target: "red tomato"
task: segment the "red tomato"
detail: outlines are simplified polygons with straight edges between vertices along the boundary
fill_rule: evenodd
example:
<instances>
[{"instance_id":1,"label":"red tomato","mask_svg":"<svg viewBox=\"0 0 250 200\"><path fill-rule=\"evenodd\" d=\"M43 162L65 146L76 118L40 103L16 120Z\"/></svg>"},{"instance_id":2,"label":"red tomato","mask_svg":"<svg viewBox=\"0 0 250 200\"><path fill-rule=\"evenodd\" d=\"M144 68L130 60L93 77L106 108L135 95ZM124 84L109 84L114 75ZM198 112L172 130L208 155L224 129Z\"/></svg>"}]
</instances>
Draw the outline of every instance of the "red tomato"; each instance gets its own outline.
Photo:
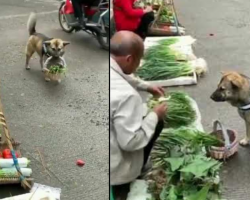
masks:
<instances>
[{"instance_id":1,"label":"red tomato","mask_svg":"<svg viewBox=\"0 0 250 200\"><path fill-rule=\"evenodd\" d=\"M84 166L85 164L86 163L82 160L78 159L76 163L78 166Z\"/></svg>"},{"instance_id":2,"label":"red tomato","mask_svg":"<svg viewBox=\"0 0 250 200\"><path fill-rule=\"evenodd\" d=\"M6 149L2 152L3 158L8 159L12 158L12 155L10 149ZM15 153L17 158L20 156L16 153Z\"/></svg>"}]
</instances>

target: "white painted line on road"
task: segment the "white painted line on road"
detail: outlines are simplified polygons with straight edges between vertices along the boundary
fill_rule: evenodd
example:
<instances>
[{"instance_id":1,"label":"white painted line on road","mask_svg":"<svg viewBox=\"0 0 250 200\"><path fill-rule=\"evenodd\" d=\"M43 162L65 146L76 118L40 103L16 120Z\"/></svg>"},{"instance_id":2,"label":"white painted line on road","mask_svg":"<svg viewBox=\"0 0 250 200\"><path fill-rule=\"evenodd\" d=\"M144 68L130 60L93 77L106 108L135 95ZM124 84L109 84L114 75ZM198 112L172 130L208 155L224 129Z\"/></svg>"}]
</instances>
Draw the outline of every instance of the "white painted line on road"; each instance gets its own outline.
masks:
<instances>
[{"instance_id":1,"label":"white painted line on road","mask_svg":"<svg viewBox=\"0 0 250 200\"><path fill-rule=\"evenodd\" d=\"M0 16L0 20L10 19L15 18L23 17L27 17L31 14L29 13L30 14L26 14L12 15L4 16ZM58 12L58 10L55 10L46 12L35 13L38 15L44 15L56 13Z\"/></svg>"}]
</instances>

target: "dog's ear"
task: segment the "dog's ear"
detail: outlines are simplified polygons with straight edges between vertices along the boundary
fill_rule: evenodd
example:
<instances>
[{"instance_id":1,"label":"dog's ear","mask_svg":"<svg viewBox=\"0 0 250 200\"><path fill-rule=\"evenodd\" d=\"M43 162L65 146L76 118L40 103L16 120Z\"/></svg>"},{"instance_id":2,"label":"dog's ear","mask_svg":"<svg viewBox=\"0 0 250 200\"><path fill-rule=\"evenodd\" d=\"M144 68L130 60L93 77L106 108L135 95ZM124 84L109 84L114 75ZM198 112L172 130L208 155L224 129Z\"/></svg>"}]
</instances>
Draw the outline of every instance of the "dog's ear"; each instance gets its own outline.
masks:
<instances>
[{"instance_id":1,"label":"dog's ear","mask_svg":"<svg viewBox=\"0 0 250 200\"><path fill-rule=\"evenodd\" d=\"M63 41L63 45L66 46L70 44L71 43L67 41Z\"/></svg>"},{"instance_id":2,"label":"dog's ear","mask_svg":"<svg viewBox=\"0 0 250 200\"><path fill-rule=\"evenodd\" d=\"M245 79L241 77L242 78L237 78L239 77L232 79L230 81L233 87L233 88L238 89L240 89L244 87L245 83Z\"/></svg>"}]
</instances>

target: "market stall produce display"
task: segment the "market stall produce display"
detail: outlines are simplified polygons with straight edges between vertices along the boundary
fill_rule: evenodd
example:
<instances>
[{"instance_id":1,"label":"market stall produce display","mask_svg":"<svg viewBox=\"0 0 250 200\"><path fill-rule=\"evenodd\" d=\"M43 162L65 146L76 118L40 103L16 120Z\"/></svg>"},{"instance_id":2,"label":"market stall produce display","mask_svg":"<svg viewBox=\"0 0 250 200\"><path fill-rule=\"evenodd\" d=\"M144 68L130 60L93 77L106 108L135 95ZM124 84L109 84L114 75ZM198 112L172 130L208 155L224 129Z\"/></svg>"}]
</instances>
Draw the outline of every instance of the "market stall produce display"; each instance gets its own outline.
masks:
<instances>
[{"instance_id":1,"label":"market stall produce display","mask_svg":"<svg viewBox=\"0 0 250 200\"><path fill-rule=\"evenodd\" d=\"M153 169L144 178L147 183L148 194L144 192L141 195L140 200L209 200L214 199L219 200L221 195L220 190L220 180L219 173L222 163L208 156L207 150L212 146L220 146L224 143L221 139L207 133L201 127L201 120L199 112L194 108L198 106L190 105L195 111L195 115L199 122L191 123L191 125L185 125L174 123L174 127L164 129L156 142L151 155L151 159L153 163ZM170 96L174 94L180 95L181 99L184 97L189 100L189 104L195 104L195 101L185 94L178 92L169 92ZM136 180L131 186L137 196L140 194L138 187ZM166 97L162 97L157 100L156 103L167 101L168 105L171 98L167 95ZM175 112L182 116L186 114L179 113L177 105ZM138 200L130 196L130 200ZM155 102L151 102L151 106L152 108ZM169 112L171 112L171 106L169 106ZM177 122L179 119L175 118ZM147 197L151 195L151 198Z\"/></svg>"},{"instance_id":2,"label":"market stall produce display","mask_svg":"<svg viewBox=\"0 0 250 200\"><path fill-rule=\"evenodd\" d=\"M202 77L207 71L207 64L205 60L201 58L197 59L192 50L192 45L196 40L189 36L183 37L157 38L150 38L146 39L145 43L145 54L142 61L140 66L137 70L135 74L137 76L141 79L152 83L157 85L164 86L189 85L192 84L197 84L197 78Z\"/></svg>"},{"instance_id":3,"label":"market stall produce display","mask_svg":"<svg viewBox=\"0 0 250 200\"><path fill-rule=\"evenodd\" d=\"M175 22L174 13L168 9L166 8L168 7L163 7L161 11L159 16L158 23L165 24L174 24Z\"/></svg>"},{"instance_id":4,"label":"market stall produce display","mask_svg":"<svg viewBox=\"0 0 250 200\"><path fill-rule=\"evenodd\" d=\"M218 199L220 192L220 185L219 170L222 163L219 162L212 158L208 158L206 155L205 147L222 144L220 140L208 134L199 131L195 129L182 127L178 129L167 129L163 131L154 148L152 156L155 166L161 167L166 171L167 181L160 186L163 189L157 194L154 193L156 200L181 200L185 199L190 200L209 200L213 198ZM149 189L154 191L156 186L154 182L151 182Z\"/></svg>"}]
</instances>

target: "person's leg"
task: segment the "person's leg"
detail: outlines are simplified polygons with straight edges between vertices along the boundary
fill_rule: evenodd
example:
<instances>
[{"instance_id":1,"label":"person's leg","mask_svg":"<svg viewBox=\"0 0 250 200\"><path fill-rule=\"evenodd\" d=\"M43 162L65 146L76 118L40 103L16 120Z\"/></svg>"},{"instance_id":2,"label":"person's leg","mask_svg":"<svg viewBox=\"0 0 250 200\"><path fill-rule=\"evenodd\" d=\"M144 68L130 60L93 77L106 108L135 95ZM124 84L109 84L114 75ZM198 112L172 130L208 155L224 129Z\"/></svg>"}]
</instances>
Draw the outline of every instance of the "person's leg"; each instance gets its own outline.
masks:
<instances>
[{"instance_id":1,"label":"person's leg","mask_svg":"<svg viewBox=\"0 0 250 200\"><path fill-rule=\"evenodd\" d=\"M152 12L144 14L138 27L136 31L134 32L136 33L141 37L142 37L144 40L147 35L149 26L154 20L154 14L155 13Z\"/></svg>"},{"instance_id":2,"label":"person's leg","mask_svg":"<svg viewBox=\"0 0 250 200\"><path fill-rule=\"evenodd\" d=\"M130 183L126 184L116 186L112 186L114 198L116 200L126 200L129 192L130 190Z\"/></svg>"},{"instance_id":3,"label":"person's leg","mask_svg":"<svg viewBox=\"0 0 250 200\"><path fill-rule=\"evenodd\" d=\"M158 138L164 127L164 123L163 121L159 121L156 127L156 129L153 137L149 143L144 149L144 161L143 166L145 166L145 165L148 161L150 154L155 142Z\"/></svg>"},{"instance_id":4,"label":"person's leg","mask_svg":"<svg viewBox=\"0 0 250 200\"><path fill-rule=\"evenodd\" d=\"M76 18L79 18L80 17L82 13L81 6L79 0L72 0L73 10L74 8L74 14Z\"/></svg>"},{"instance_id":5,"label":"person's leg","mask_svg":"<svg viewBox=\"0 0 250 200\"><path fill-rule=\"evenodd\" d=\"M72 3L74 10L75 17L77 18L80 26L83 26L84 24L83 16L82 5L82 0L72 0Z\"/></svg>"}]
</instances>

